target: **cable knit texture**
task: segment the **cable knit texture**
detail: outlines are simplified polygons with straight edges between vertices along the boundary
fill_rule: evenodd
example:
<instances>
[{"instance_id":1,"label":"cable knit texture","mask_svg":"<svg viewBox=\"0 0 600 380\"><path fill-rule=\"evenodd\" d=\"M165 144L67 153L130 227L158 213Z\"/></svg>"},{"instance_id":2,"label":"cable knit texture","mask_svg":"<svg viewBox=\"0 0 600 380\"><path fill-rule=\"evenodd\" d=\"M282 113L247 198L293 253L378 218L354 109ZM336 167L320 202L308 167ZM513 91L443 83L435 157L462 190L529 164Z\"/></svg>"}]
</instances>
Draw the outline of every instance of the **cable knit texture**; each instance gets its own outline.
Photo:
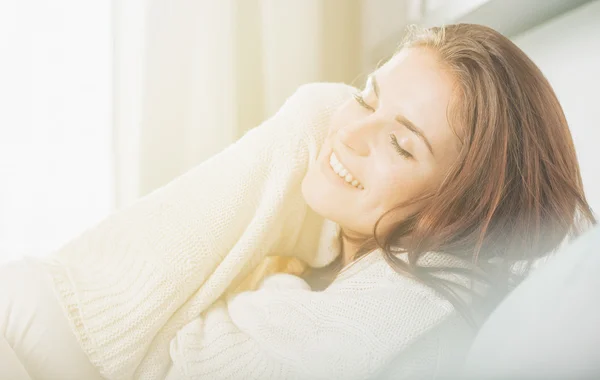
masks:
<instances>
[{"instance_id":1,"label":"cable knit texture","mask_svg":"<svg viewBox=\"0 0 600 380\"><path fill-rule=\"evenodd\" d=\"M302 86L275 115L218 154L163 187L109 217L43 260L52 277L59 300L83 349L103 377L113 379L370 379L399 358L404 351L454 316L452 306L425 287L394 273L377 250L347 268L326 291L313 292L303 280L290 275L276 275L265 281L259 290L229 297L225 295L267 255L295 256L316 267L328 265L339 253L334 244L336 228L308 208L301 195L301 182L309 166L314 163L328 128L331 114L355 89L342 84L314 84ZM439 337L409 360L400 371L421 376L434 370L444 356ZM452 260L444 255L429 255L431 265L448 265Z\"/></svg>"}]
</instances>

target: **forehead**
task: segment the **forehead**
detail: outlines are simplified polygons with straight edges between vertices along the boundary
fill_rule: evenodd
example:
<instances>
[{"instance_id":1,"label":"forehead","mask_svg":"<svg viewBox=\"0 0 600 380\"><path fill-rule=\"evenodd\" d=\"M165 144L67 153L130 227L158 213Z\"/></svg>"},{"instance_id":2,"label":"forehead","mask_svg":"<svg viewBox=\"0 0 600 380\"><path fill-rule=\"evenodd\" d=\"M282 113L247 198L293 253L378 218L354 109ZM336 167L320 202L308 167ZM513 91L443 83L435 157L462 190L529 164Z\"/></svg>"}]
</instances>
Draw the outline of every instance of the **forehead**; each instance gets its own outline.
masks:
<instances>
[{"instance_id":1,"label":"forehead","mask_svg":"<svg viewBox=\"0 0 600 380\"><path fill-rule=\"evenodd\" d=\"M456 151L458 140L447 119L447 111L453 94L454 80L450 74L442 65L433 51L423 48L410 48L402 50L374 73L379 86L380 96L380 105L411 120L416 126L420 128L432 144L434 151L444 152L449 150Z\"/></svg>"}]
</instances>

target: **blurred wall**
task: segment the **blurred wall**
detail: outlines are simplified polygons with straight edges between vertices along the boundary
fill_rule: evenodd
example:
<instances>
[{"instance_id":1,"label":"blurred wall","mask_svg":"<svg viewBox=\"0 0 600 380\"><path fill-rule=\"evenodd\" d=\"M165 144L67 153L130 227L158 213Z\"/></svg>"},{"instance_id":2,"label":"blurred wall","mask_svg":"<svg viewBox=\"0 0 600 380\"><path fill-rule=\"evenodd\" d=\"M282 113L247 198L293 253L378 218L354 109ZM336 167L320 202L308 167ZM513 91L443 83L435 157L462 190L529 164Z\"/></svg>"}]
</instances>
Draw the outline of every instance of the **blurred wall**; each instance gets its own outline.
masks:
<instances>
[{"instance_id":1,"label":"blurred wall","mask_svg":"<svg viewBox=\"0 0 600 380\"><path fill-rule=\"evenodd\" d=\"M600 150L598 146L600 139L600 1L594 1L522 34L513 39L533 60L545 74L553 87L562 105L572 133L580 164L586 195L591 206L599 217L600 209Z\"/></svg>"},{"instance_id":2,"label":"blurred wall","mask_svg":"<svg viewBox=\"0 0 600 380\"><path fill-rule=\"evenodd\" d=\"M368 74L376 68L378 63L392 54L401 41L399 37L396 33L400 26L406 24L408 19L408 5L406 0L361 0L361 44L362 48L361 63L361 72Z\"/></svg>"}]
</instances>

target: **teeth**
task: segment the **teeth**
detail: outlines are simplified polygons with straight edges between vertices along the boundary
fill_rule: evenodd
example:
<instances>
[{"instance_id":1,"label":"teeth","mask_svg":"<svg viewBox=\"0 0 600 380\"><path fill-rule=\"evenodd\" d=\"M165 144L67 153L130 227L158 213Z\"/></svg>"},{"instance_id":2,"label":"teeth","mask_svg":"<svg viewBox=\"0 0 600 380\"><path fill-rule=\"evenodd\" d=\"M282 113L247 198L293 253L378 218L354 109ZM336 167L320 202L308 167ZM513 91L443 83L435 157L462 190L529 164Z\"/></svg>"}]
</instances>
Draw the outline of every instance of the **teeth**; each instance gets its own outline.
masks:
<instances>
[{"instance_id":1,"label":"teeth","mask_svg":"<svg viewBox=\"0 0 600 380\"><path fill-rule=\"evenodd\" d=\"M339 161L332 151L330 158L330 165L336 174L343 178L348 184L352 186L362 190L364 188L360 182L353 177L348 171Z\"/></svg>"}]
</instances>

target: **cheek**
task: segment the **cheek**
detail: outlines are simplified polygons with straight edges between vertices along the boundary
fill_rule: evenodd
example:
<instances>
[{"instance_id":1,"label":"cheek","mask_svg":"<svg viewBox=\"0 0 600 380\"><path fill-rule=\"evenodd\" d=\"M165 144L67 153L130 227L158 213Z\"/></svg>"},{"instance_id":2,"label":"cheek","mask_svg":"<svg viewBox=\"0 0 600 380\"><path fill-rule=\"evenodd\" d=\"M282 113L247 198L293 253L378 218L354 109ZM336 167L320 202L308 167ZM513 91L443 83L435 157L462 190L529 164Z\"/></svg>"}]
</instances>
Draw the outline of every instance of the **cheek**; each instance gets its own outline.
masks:
<instances>
[{"instance_id":1,"label":"cheek","mask_svg":"<svg viewBox=\"0 0 600 380\"><path fill-rule=\"evenodd\" d=\"M376 208L382 211L386 211L402 203L418 197L430 188L430 176L423 170L418 168L404 167L397 167L389 170L385 173L377 172L380 176L375 180L378 185L374 189L372 196L373 203L377 204Z\"/></svg>"}]
</instances>

